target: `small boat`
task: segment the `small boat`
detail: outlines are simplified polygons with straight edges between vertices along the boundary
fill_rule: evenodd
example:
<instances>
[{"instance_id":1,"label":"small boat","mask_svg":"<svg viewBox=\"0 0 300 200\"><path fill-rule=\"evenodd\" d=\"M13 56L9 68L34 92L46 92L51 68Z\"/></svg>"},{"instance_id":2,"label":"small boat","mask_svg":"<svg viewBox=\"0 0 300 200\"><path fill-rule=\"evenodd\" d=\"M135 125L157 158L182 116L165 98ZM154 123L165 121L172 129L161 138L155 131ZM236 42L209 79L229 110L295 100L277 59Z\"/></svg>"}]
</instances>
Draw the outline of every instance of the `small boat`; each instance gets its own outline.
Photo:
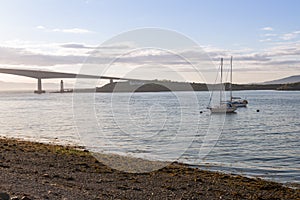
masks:
<instances>
[{"instance_id":1,"label":"small boat","mask_svg":"<svg viewBox=\"0 0 300 200\"><path fill-rule=\"evenodd\" d=\"M229 102L237 108L240 107L246 107L248 103L249 102L245 99L240 98L242 97L233 97L232 94L232 55L231 57L230 64L231 68L230 73L230 86L229 84L230 88L230 100Z\"/></svg>"},{"instance_id":2,"label":"small boat","mask_svg":"<svg viewBox=\"0 0 300 200\"><path fill-rule=\"evenodd\" d=\"M238 108L239 107L247 107L248 101L245 99L240 98L242 97L231 97L231 102L234 106Z\"/></svg>"},{"instance_id":3,"label":"small boat","mask_svg":"<svg viewBox=\"0 0 300 200\"><path fill-rule=\"evenodd\" d=\"M224 101L222 100L223 96L222 90L223 86L222 80L223 72L223 58L221 58L221 67L220 89L220 101L219 105L212 107L208 106L208 109L210 109L211 113L234 113L236 109L236 107L229 101ZM211 103L211 99L210 98L210 102L209 105Z\"/></svg>"}]
</instances>

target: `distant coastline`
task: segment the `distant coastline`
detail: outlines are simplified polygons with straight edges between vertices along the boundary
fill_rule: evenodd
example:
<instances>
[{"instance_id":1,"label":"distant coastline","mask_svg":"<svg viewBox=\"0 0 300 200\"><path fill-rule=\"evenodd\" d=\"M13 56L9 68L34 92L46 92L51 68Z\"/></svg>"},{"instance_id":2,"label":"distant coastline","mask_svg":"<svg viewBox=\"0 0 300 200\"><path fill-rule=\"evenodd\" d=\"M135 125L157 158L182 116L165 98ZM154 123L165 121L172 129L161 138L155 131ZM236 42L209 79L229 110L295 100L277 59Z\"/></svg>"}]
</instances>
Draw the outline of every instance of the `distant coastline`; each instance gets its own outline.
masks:
<instances>
[{"instance_id":1,"label":"distant coastline","mask_svg":"<svg viewBox=\"0 0 300 200\"><path fill-rule=\"evenodd\" d=\"M213 84L181 82L163 81L154 80L152 81L145 81L138 83L136 80L133 84L129 81L109 83L101 87L91 88L82 88L74 89L70 86L62 92L58 90L52 89L46 89L46 93L68 93L77 92L82 93L97 92L101 93L124 92L158 92L181 91L212 91L221 89L219 84ZM300 91L300 82L295 83L277 84L232 84L232 91L253 90L269 90L292 91ZM23 93L32 92L32 88L30 89L18 89L14 88L11 90L8 89L4 90L0 90L1 93L5 93L9 92L16 93ZM225 83L222 87L228 91L230 88L230 83Z\"/></svg>"},{"instance_id":2,"label":"distant coastline","mask_svg":"<svg viewBox=\"0 0 300 200\"><path fill-rule=\"evenodd\" d=\"M133 82L128 81L122 82L116 82L107 84L101 87L97 87L95 92L108 92L106 93L115 92L156 92L179 91L198 91L219 90L220 86L219 84L213 84L195 83L179 82L165 81L161 81L155 80L156 81ZM241 90L300 90L300 82L296 83L282 84L232 84L232 90L236 91ZM225 89L228 90L230 89L230 84L225 82Z\"/></svg>"}]
</instances>

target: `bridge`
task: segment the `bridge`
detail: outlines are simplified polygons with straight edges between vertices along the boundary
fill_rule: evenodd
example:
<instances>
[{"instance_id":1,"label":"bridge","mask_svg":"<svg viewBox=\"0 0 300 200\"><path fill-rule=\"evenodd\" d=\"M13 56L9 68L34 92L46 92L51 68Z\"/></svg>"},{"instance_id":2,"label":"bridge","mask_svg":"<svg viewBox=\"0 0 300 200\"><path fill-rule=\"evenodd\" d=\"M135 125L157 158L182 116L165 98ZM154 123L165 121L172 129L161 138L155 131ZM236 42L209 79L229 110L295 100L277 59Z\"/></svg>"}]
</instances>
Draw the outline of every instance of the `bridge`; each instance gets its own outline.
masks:
<instances>
[{"instance_id":1,"label":"bridge","mask_svg":"<svg viewBox=\"0 0 300 200\"><path fill-rule=\"evenodd\" d=\"M96 76L92 75L76 74L72 73L56 72L50 71L36 70L18 69L0 68L0 73L10 74L15 75L28 77L32 78L37 79L37 90L34 91L34 93L41 94L46 92L42 88L42 79L49 79L68 78L77 78L96 79L109 79L111 83L114 80L137 80L135 79L124 78L105 76ZM61 87L63 85L62 81L61 83ZM63 90L63 88L60 89Z\"/></svg>"}]
</instances>

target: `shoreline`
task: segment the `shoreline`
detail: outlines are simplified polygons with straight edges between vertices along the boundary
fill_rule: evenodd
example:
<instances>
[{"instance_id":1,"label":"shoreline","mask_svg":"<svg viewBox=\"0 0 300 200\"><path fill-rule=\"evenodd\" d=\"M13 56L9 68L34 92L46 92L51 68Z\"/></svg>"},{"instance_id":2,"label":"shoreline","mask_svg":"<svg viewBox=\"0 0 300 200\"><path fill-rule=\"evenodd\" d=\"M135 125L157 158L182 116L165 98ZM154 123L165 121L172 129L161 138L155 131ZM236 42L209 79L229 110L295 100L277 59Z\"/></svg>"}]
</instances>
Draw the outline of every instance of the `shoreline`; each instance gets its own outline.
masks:
<instances>
[{"instance_id":1,"label":"shoreline","mask_svg":"<svg viewBox=\"0 0 300 200\"><path fill-rule=\"evenodd\" d=\"M146 173L128 173L116 170L106 166L94 158L90 152L80 149L75 146L66 146L33 142L15 139L4 138L0 138L0 148L1 154L0 161L0 192L5 192L13 196L21 197L26 196L30 199L193 199L300 199L300 189L291 188L287 187L280 183L268 181L257 178L249 178L242 176L204 170L191 167L185 164L177 163L173 163L161 169Z\"/></svg>"},{"instance_id":2,"label":"shoreline","mask_svg":"<svg viewBox=\"0 0 300 200\"><path fill-rule=\"evenodd\" d=\"M219 172L223 174L235 175L238 176L240 175L244 177L256 179L256 178L272 182L279 183L287 187L298 189L300 189L300 183L296 182L293 182L289 180L274 179L274 177L270 177L265 174L255 174L251 175L242 169L237 166L235 167L230 166L226 165L216 165L212 163L197 164L186 162L179 161L175 161L175 162L186 166L190 168L200 169L201 170L215 172ZM61 146L67 148L73 148L77 150L86 150L86 147L78 140L74 141L66 140L63 142L57 138L50 140L36 140L36 138L13 137L1 136L0 134L0 140L3 139L20 141L32 143L38 143L48 145L57 146ZM105 157L111 157L111 159L122 157L130 161L130 158L138 160L142 160L149 163L162 163L155 166L161 166L163 167L167 165L165 163L171 164L173 161L162 160L164 161L152 160L148 160L143 158L137 157L129 157L125 155L115 154L111 153L109 154L95 153L89 150L93 157L95 157L99 154L101 156L95 159L101 160ZM112 166L115 164L112 162L108 165ZM114 169L121 169L117 165ZM127 171L124 168L123 171ZM106 164L108 163L103 163ZM134 173L136 172L131 172Z\"/></svg>"}]
</instances>

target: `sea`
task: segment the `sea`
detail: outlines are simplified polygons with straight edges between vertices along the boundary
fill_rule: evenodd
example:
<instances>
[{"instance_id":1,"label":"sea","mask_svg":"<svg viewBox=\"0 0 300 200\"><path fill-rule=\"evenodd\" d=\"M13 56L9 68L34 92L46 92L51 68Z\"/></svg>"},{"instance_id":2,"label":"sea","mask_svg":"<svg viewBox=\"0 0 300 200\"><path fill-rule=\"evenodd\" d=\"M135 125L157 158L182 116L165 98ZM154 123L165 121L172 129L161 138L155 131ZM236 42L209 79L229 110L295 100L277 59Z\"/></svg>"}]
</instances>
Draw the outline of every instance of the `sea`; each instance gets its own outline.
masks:
<instances>
[{"instance_id":1,"label":"sea","mask_svg":"<svg viewBox=\"0 0 300 200\"><path fill-rule=\"evenodd\" d=\"M0 92L0 136L49 143L83 146L91 151L161 161L175 161L188 164L193 167L252 177L257 177L278 182L299 185L300 183L300 91L234 91L234 96L239 96L247 99L249 103L246 108L238 108L235 114L211 114L207 107L212 94L208 92L167 92L145 93L47 93L39 95L35 94L31 92Z\"/></svg>"}]
</instances>

